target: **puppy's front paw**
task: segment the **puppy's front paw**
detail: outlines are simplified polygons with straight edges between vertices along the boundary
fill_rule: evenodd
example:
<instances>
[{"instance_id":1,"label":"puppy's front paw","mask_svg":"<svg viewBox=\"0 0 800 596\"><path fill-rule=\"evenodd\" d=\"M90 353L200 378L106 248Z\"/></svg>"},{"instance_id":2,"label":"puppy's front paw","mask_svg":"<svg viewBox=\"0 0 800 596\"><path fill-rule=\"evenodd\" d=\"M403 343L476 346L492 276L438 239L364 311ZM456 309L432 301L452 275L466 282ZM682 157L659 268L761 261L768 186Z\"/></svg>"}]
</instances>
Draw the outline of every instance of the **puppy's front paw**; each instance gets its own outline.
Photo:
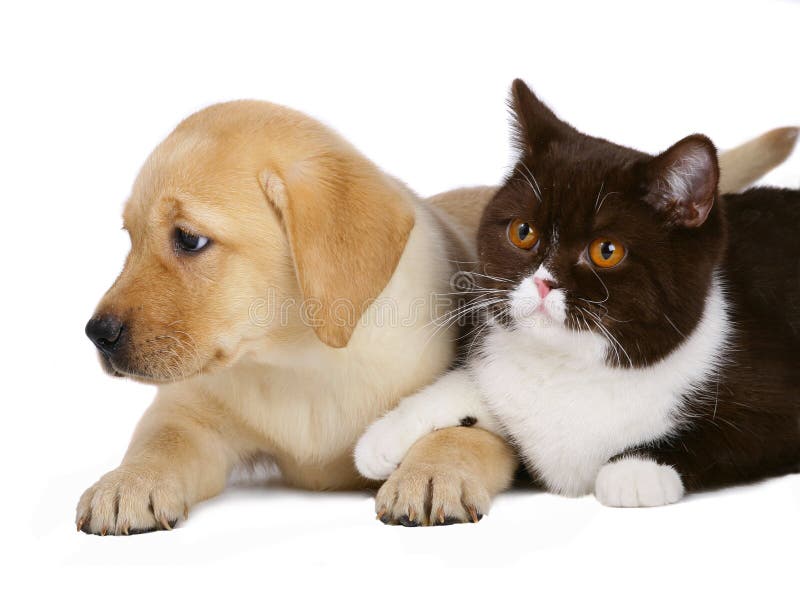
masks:
<instances>
[{"instance_id":1,"label":"puppy's front paw","mask_svg":"<svg viewBox=\"0 0 800 596\"><path fill-rule=\"evenodd\" d=\"M684 493L684 487L680 476L674 468L644 458L632 456L604 465L598 474L595 485L595 495L602 504L614 507L644 507L659 506L674 503L681 499Z\"/></svg>"},{"instance_id":2,"label":"puppy's front paw","mask_svg":"<svg viewBox=\"0 0 800 596\"><path fill-rule=\"evenodd\" d=\"M379 480L388 478L397 468L410 448L419 436L417 428L404 423L402 417L393 412L372 424L357 443L354 454L356 467L361 474L367 478Z\"/></svg>"},{"instance_id":3,"label":"puppy's front paw","mask_svg":"<svg viewBox=\"0 0 800 596\"><path fill-rule=\"evenodd\" d=\"M474 478L468 469L455 464L431 464L414 462L403 464L384 484L379 490L376 497L376 511L380 520L387 524L398 524L410 527L429 525L445 525L468 522L478 522L488 510L491 500L490 494L478 479Z\"/></svg>"},{"instance_id":4,"label":"puppy's front paw","mask_svg":"<svg viewBox=\"0 0 800 596\"><path fill-rule=\"evenodd\" d=\"M86 533L104 535L125 535L172 528L181 517L186 518L188 511L183 489L177 477L134 466L123 465L105 475L82 495L77 507L76 517L77 529Z\"/></svg>"}]
</instances>

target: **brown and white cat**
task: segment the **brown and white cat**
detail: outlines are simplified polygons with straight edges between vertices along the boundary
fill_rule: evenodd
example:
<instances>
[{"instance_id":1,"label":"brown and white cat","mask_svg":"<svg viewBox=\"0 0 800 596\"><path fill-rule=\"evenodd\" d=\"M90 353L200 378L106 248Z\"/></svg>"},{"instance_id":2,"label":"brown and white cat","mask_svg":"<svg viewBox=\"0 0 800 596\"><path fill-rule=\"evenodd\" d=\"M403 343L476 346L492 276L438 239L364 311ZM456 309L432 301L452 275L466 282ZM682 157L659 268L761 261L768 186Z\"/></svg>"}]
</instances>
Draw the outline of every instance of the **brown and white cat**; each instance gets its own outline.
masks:
<instances>
[{"instance_id":1,"label":"brown and white cat","mask_svg":"<svg viewBox=\"0 0 800 596\"><path fill-rule=\"evenodd\" d=\"M381 478L393 470L414 440L435 428L472 423L506 435L516 445L530 472L550 490L567 496L593 492L602 503L613 506L653 506L676 502L687 491L740 483L800 469L800 191L758 188L717 201L719 172L716 149L707 137L692 134L656 157L580 133L557 117L518 79L512 87L512 101L518 124L519 163L484 212L479 234L480 278L487 329L468 363L402 403L370 428L356 448L356 462L363 475Z\"/></svg>"}]
</instances>

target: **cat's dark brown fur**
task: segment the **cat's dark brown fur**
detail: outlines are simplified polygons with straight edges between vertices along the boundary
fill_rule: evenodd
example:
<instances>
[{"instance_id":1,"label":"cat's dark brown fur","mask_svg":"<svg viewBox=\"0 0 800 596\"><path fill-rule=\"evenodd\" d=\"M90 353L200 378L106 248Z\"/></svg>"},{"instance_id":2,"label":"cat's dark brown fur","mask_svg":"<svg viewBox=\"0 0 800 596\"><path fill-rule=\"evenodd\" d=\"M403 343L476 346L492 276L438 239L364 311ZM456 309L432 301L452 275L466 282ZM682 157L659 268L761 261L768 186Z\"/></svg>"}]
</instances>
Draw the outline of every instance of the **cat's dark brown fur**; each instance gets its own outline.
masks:
<instances>
[{"instance_id":1,"label":"cat's dark brown fur","mask_svg":"<svg viewBox=\"0 0 800 596\"><path fill-rule=\"evenodd\" d=\"M783 473L800 471L800 192L769 188L755 188L739 195L726 195L724 205L730 231L722 266L726 281L731 320L734 326L733 339L719 385L705 388L705 399L695 400L691 420L684 432L672 439L636 449L676 468L681 474L688 490L721 486Z\"/></svg>"},{"instance_id":2,"label":"cat's dark brown fur","mask_svg":"<svg viewBox=\"0 0 800 596\"><path fill-rule=\"evenodd\" d=\"M577 330L587 324L596 327L593 318L579 315L582 308L598 318L620 348L608 351L609 366L643 368L659 362L680 346L699 324L715 276L724 289L731 328L718 373L690 396L679 429L646 445L633 446L621 456L632 452L674 467L688 490L718 486L796 470L800 464L800 191L758 188L739 195L717 197L718 167L713 143L701 135L690 136L656 157L580 133L557 117L519 80L513 85L512 102L519 126L520 161L484 214L479 233L479 261L492 289L511 290L545 261L567 296L567 325ZM627 252L624 261L608 271L576 265L592 239L606 235L624 240ZM508 242L509 222L515 218L535 222L541 237L535 250L522 250ZM511 325L504 303L495 306L495 316Z\"/></svg>"}]
</instances>

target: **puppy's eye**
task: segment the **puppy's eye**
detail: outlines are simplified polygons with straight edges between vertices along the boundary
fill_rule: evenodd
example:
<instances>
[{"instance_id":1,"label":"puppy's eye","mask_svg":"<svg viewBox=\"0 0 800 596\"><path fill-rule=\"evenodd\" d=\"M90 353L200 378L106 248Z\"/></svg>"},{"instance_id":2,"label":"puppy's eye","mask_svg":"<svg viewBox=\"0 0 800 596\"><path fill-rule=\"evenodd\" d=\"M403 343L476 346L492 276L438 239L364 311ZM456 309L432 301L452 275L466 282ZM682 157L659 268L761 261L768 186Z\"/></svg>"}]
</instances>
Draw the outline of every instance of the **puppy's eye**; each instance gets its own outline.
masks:
<instances>
[{"instance_id":1,"label":"puppy's eye","mask_svg":"<svg viewBox=\"0 0 800 596\"><path fill-rule=\"evenodd\" d=\"M593 263L597 266L603 268L610 268L615 266L622 261L625 256L626 252L624 245L611 238L597 238L589 245L588 252Z\"/></svg>"},{"instance_id":2,"label":"puppy's eye","mask_svg":"<svg viewBox=\"0 0 800 596\"><path fill-rule=\"evenodd\" d=\"M518 218L511 221L508 228L508 237L512 244L522 249L528 250L532 248L538 243L539 237L538 233L534 227L529 223Z\"/></svg>"},{"instance_id":3,"label":"puppy's eye","mask_svg":"<svg viewBox=\"0 0 800 596\"><path fill-rule=\"evenodd\" d=\"M199 252L208 246L210 242L210 238L203 236L195 235L180 228L176 228L175 233L175 239L176 245L180 250L188 252Z\"/></svg>"}]
</instances>

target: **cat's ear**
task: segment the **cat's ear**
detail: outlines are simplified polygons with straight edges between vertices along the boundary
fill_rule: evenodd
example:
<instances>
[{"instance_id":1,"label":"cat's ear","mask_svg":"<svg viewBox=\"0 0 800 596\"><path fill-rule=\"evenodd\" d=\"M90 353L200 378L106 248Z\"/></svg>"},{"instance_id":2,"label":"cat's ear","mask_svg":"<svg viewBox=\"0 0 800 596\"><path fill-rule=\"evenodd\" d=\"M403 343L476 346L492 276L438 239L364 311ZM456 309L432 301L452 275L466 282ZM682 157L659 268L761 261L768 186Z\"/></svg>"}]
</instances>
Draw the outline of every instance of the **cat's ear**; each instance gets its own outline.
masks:
<instances>
[{"instance_id":1,"label":"cat's ear","mask_svg":"<svg viewBox=\"0 0 800 596\"><path fill-rule=\"evenodd\" d=\"M651 205L666 215L671 224L687 227L697 227L703 224L711 210L716 196L719 179L719 168L716 148L708 138L702 135L691 135L680 141L650 161L647 167L649 192L646 199Z\"/></svg>"},{"instance_id":2,"label":"cat's ear","mask_svg":"<svg viewBox=\"0 0 800 596\"><path fill-rule=\"evenodd\" d=\"M572 129L568 124L560 120L544 103L540 101L522 79L516 79L512 84L509 106L513 114L515 123L514 138L515 145L519 148L522 153L534 156L544 151L551 142L563 136L566 132Z\"/></svg>"}]
</instances>

